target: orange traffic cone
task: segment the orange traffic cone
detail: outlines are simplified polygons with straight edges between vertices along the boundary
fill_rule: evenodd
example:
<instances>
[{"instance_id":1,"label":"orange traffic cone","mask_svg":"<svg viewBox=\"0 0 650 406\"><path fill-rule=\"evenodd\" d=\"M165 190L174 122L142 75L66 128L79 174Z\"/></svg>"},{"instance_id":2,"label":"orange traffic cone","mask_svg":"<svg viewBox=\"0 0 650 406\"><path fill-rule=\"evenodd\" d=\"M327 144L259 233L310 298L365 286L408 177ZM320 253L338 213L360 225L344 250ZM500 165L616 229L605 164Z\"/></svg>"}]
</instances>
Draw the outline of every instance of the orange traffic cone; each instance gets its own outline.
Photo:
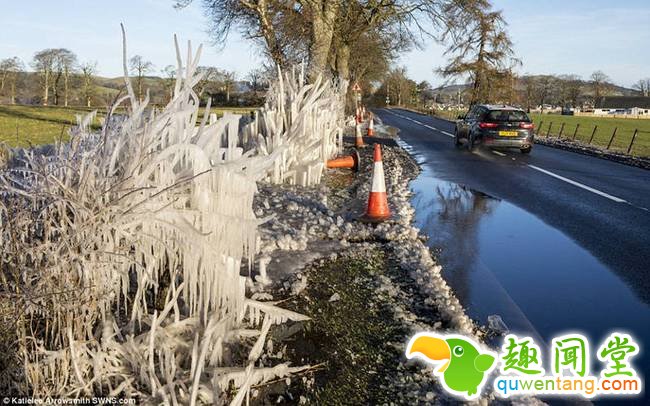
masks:
<instances>
[{"instance_id":1,"label":"orange traffic cone","mask_svg":"<svg viewBox=\"0 0 650 406\"><path fill-rule=\"evenodd\" d=\"M359 123L355 123L355 147L359 148L364 147L367 145L364 143L361 131L361 127Z\"/></svg>"},{"instance_id":2,"label":"orange traffic cone","mask_svg":"<svg viewBox=\"0 0 650 406\"><path fill-rule=\"evenodd\" d=\"M361 121L363 122L365 120L366 116L366 111L365 106L362 106L361 109Z\"/></svg>"},{"instance_id":3,"label":"orange traffic cone","mask_svg":"<svg viewBox=\"0 0 650 406\"><path fill-rule=\"evenodd\" d=\"M359 169L359 164L360 158L358 153L355 150L351 155L337 158L327 161L327 168L349 168L358 171Z\"/></svg>"},{"instance_id":4,"label":"orange traffic cone","mask_svg":"<svg viewBox=\"0 0 650 406\"><path fill-rule=\"evenodd\" d=\"M371 137L374 136L374 122L372 113L369 113L369 121L367 131L367 136Z\"/></svg>"},{"instance_id":5,"label":"orange traffic cone","mask_svg":"<svg viewBox=\"0 0 650 406\"><path fill-rule=\"evenodd\" d=\"M392 217L388 206L383 167L381 150L381 146L379 144L375 144L374 149L374 163L372 180L372 184L368 201L367 210L365 214L362 218L363 221L372 222L380 222Z\"/></svg>"}]
</instances>

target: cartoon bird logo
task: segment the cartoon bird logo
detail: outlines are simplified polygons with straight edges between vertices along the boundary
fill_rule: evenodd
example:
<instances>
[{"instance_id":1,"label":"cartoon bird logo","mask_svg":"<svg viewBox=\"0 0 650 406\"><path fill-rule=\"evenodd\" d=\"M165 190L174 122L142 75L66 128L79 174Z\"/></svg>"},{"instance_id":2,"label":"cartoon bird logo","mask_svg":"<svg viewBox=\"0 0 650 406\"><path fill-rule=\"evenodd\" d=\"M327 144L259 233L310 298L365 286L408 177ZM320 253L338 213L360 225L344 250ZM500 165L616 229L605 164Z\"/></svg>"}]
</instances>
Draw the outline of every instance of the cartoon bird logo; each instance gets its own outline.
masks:
<instances>
[{"instance_id":1,"label":"cartoon bird logo","mask_svg":"<svg viewBox=\"0 0 650 406\"><path fill-rule=\"evenodd\" d=\"M458 335L448 335L442 336L431 333L418 333L410 341L406 350L408 360L417 356L428 362L436 364L445 361L440 368L434 370L434 374L442 378L441 382L448 392L471 399L479 396L486 376L495 366L496 354L489 351L479 350L479 345L469 338Z\"/></svg>"}]
</instances>

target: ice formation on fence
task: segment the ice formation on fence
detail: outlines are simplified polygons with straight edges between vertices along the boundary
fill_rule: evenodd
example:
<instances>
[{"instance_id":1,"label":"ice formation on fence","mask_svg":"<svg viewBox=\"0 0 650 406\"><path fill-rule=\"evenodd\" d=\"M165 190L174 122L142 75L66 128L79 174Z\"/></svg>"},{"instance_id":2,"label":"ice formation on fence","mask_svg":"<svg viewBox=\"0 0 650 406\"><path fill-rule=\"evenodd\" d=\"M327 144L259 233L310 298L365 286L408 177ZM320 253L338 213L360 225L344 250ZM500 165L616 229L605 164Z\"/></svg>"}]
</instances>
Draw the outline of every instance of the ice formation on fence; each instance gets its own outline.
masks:
<instances>
[{"instance_id":1,"label":"ice formation on fence","mask_svg":"<svg viewBox=\"0 0 650 406\"><path fill-rule=\"evenodd\" d=\"M126 79L129 114L120 117L113 108L100 133L90 131L93 116L81 117L69 143L56 145L47 155L27 150L15 155L13 166L0 171L0 233L2 276L0 293L12 299L16 318L15 333L28 387L14 389L39 396L126 395L158 403L179 404L213 403L227 399L227 390L237 390L233 403L241 404L252 385L302 370L283 364L268 368L254 366L271 326L288 320L301 321L307 317L245 296L245 278L239 275L242 258L251 263L255 250L257 220L251 207L257 179L312 184L319 181L324 160L337 151L337 116L332 109L336 90L321 80L306 86L303 74L280 75L267 104L254 121L239 132L241 116L230 115L208 122L209 105L198 127L199 99L192 89L201 77L196 73L201 47L194 57L190 44L184 68L177 45L178 72L172 101L159 112L147 107L148 98L139 103ZM231 348L245 341L253 345L246 357Z\"/></svg>"}]
</instances>

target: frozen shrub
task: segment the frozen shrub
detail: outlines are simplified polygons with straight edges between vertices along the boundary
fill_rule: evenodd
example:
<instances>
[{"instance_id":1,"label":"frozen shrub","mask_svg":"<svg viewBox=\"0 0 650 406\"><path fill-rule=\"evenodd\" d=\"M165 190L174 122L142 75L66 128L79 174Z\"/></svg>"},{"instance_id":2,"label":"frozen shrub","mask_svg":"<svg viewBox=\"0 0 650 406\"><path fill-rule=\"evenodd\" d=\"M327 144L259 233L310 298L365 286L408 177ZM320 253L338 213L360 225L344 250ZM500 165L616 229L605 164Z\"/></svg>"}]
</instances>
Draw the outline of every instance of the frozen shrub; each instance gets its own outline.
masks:
<instances>
[{"instance_id":1,"label":"frozen shrub","mask_svg":"<svg viewBox=\"0 0 650 406\"><path fill-rule=\"evenodd\" d=\"M284 149L279 158L275 160L268 179L274 184L287 182L304 186L319 184L326 161L339 152L342 134L341 124L342 120L341 99L340 94L342 87L320 77L312 84L306 84L304 70L295 67L287 73L278 72L278 80L272 84L265 105L258 113L255 120L246 131L258 135L258 147L261 153L265 155Z\"/></svg>"},{"instance_id":2,"label":"frozen shrub","mask_svg":"<svg viewBox=\"0 0 650 406\"><path fill-rule=\"evenodd\" d=\"M196 73L201 47L194 57L189 44L186 66L182 66L179 50L177 76L173 100L159 112L136 99L124 69L128 94L118 104L128 101L128 115L117 116L113 107L100 133L90 131L93 114L80 118L69 143L55 145L46 153L24 150L13 157L14 165L0 170L0 246L1 250L0 311L4 322L12 319L13 359L23 374L4 375L0 383L11 390L40 396L123 395L170 404L216 403L227 399L227 389L237 389L233 404L242 403L253 385L300 370L284 364L263 368L255 366L271 326L289 320L306 320L305 316L245 297L245 278L240 275L242 257L251 261L255 251L257 220L251 207L258 179L312 184L319 181L324 160L336 151L337 116L330 106L336 91L323 82L305 86L302 76L281 76L258 119L239 132L241 116L229 115L208 124L208 111L197 127L199 99L192 89L200 78Z\"/></svg>"}]
</instances>

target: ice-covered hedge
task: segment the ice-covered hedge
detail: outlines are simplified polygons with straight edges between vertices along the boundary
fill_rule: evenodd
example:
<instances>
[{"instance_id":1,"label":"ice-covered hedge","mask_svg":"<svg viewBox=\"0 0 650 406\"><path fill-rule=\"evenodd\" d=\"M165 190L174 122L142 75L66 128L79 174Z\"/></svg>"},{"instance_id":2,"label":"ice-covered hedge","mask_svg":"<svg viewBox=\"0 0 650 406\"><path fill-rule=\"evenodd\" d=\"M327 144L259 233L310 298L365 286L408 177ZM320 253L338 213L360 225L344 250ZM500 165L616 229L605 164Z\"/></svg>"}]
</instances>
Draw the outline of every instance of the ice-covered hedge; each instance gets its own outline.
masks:
<instances>
[{"instance_id":1,"label":"ice-covered hedge","mask_svg":"<svg viewBox=\"0 0 650 406\"><path fill-rule=\"evenodd\" d=\"M148 99L138 102L127 79L128 94L120 102L128 105L128 115L118 116L113 109L100 133L90 131L91 116L82 118L69 143L57 145L45 153L17 151L9 168L0 169L0 246L1 250L0 311L5 325L11 325L16 359L22 361L21 373L3 377L12 390L38 396L125 395L167 404L191 404L224 401L234 389L234 404L242 403L252 385L302 369L281 364L263 368L256 365L271 325L291 320L306 320L305 316L245 297L246 278L240 275L241 262L253 263L259 219L251 211L258 179L309 185L319 182L325 160L337 151L338 115L333 106L337 90L323 80L307 86L301 73L280 74L266 105L252 123L242 127L240 115L228 115L209 123L207 111L198 127L199 101L192 88L201 79L196 73L200 52L193 56L190 45L184 67L177 47L178 71L173 100L159 112L147 107Z\"/></svg>"}]
</instances>

